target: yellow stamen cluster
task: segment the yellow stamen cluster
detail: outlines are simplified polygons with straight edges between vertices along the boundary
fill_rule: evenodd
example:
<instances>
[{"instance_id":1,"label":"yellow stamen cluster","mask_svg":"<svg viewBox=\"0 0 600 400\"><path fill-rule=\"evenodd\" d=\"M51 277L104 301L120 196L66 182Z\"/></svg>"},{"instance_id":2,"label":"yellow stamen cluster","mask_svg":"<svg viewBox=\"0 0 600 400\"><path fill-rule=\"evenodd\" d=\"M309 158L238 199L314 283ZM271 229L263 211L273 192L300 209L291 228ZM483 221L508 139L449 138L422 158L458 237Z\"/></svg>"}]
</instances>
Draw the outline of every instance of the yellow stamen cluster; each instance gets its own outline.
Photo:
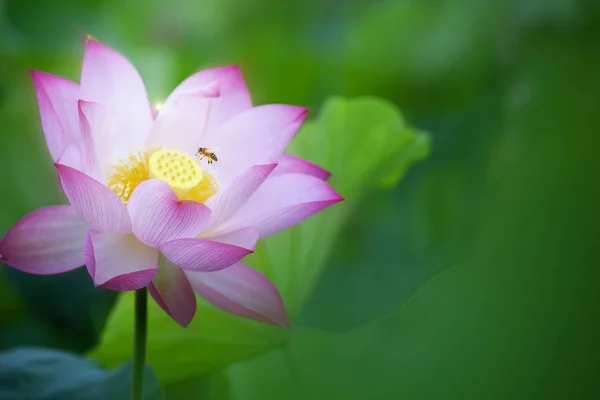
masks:
<instances>
[{"instance_id":1,"label":"yellow stamen cluster","mask_svg":"<svg viewBox=\"0 0 600 400\"><path fill-rule=\"evenodd\" d=\"M134 189L142 182L149 178L148 159L151 152L147 151L136 151L126 158L121 160L113 166L111 171L108 175L107 186L122 199L126 205Z\"/></svg>"},{"instance_id":2,"label":"yellow stamen cluster","mask_svg":"<svg viewBox=\"0 0 600 400\"><path fill-rule=\"evenodd\" d=\"M133 190L143 181L151 178L160 179L168 183L181 200L190 200L204 202L218 191L218 184L215 178L209 173L201 169L198 162L188 155L175 150L161 149L134 153L114 166L108 176L107 185L114 192L127 204Z\"/></svg>"}]
</instances>

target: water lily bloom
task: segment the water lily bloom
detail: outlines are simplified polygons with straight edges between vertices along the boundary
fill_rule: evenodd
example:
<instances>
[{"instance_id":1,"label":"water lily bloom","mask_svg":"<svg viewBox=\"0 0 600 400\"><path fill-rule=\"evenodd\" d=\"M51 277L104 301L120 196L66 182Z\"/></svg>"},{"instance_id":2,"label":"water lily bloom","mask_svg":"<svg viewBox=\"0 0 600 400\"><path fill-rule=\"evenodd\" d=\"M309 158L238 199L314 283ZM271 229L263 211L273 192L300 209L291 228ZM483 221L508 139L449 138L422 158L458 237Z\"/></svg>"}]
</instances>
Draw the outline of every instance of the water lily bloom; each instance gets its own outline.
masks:
<instances>
[{"instance_id":1,"label":"water lily bloom","mask_svg":"<svg viewBox=\"0 0 600 400\"><path fill-rule=\"evenodd\" d=\"M273 104L253 107L247 88L238 68L234 66L204 70L189 77L174 90L159 110L151 106L141 77L129 61L112 49L92 39L86 39L80 85L64 78L39 71L32 71L46 142L58 174L60 186L70 204L45 207L27 214L11 228L0 243L0 261L22 271L35 274L53 274L65 272L85 265L95 285L118 291L129 291L147 287L154 300L179 324L187 327L196 310L196 292L214 305L234 314L268 323L284 326L289 322L279 292L265 276L240 261L255 248L258 239L281 231L342 199L326 182L328 172L305 160L282 153L306 116L305 108ZM199 148L206 148L204 156L196 154ZM214 153L214 162L206 153Z\"/></svg>"}]
</instances>

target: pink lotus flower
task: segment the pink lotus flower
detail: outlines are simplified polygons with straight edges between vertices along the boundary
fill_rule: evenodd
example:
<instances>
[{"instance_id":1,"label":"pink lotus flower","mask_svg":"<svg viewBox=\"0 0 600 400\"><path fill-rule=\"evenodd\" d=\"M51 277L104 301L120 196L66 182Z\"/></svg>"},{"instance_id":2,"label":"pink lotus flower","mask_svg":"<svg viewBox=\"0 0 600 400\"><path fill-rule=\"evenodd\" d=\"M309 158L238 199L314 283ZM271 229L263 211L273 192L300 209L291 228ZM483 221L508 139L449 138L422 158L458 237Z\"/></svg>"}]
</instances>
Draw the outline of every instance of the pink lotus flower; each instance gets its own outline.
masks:
<instances>
[{"instance_id":1,"label":"pink lotus flower","mask_svg":"<svg viewBox=\"0 0 600 400\"><path fill-rule=\"evenodd\" d=\"M135 68L121 54L89 38L86 42L80 86L64 78L32 70L47 145L58 173L60 185L70 204L41 208L23 217L0 242L0 261L25 272L36 274L57 274L86 265L95 285L119 291L129 291L147 287L156 302L180 324L186 327L194 316L196 305L194 291L216 306L234 314L268 323L287 326L288 319L279 293L270 281L256 270L241 263L243 257L252 252L258 239L276 233L341 200L340 196L325 182L328 172L304 160L282 153L307 114L304 108L286 105L267 105L252 107L250 96L238 68L234 66L206 70L190 76L174 90L158 112L150 106L143 82ZM218 161L209 163L195 154L200 147L212 149Z\"/></svg>"}]
</instances>

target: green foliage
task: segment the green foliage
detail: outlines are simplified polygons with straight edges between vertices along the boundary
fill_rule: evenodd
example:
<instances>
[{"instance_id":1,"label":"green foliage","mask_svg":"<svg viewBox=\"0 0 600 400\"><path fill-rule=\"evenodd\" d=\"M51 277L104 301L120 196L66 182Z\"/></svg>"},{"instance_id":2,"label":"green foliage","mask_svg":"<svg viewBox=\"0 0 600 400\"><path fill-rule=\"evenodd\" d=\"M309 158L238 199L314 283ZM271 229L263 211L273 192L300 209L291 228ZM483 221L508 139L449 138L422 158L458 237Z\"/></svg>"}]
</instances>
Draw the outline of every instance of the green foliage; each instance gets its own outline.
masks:
<instances>
[{"instance_id":1,"label":"green foliage","mask_svg":"<svg viewBox=\"0 0 600 400\"><path fill-rule=\"evenodd\" d=\"M231 396L233 400L306 399L529 399L596 398L597 392L596 365L600 355L597 339L600 328L591 316L600 302L597 284L600 275L590 251L598 245L599 227L589 219L597 217L598 190L584 183L596 181L597 149L600 143L596 127L589 124L589 117L599 110L599 104L592 100L600 91L600 58L590 52L591 43L579 42L563 34L550 38L528 37L517 50L518 58L510 73L510 105L505 122L510 128L495 147L494 156L485 159L489 164L487 179L495 183L486 189L484 213L475 216L481 225L462 262L429 280L405 305L390 316L342 334L307 331L297 331L286 347L228 369ZM433 239L436 247L455 233L444 226L441 231L423 235ZM456 185L436 182L434 194L445 197L443 192L456 192ZM450 182L458 171L452 170L438 176ZM437 176L430 173L430 181L422 183L428 193ZM576 76L582 80L577 84L557 77ZM552 65L545 64L551 54L558 55ZM451 220L449 226L456 230L461 221ZM561 112L547 114L550 107L559 107ZM449 204L436 204L434 208L440 212ZM450 205L455 213L460 207L453 201ZM515 159L526 159L527 163L515 163ZM438 215L435 220L441 223L445 220ZM423 201L422 208L431 206ZM446 252L444 261L451 259Z\"/></svg>"},{"instance_id":2,"label":"green foliage","mask_svg":"<svg viewBox=\"0 0 600 400\"><path fill-rule=\"evenodd\" d=\"M77 400L93 399L98 400L125 400L130 398L132 366L130 362L126 363L111 371L103 370L97 363L79 356L60 351L40 348L21 348L8 352L0 354L0 398L11 399L62 400L64 399ZM158 382L151 369L146 367L144 378L144 400L159 400L163 399L162 391Z\"/></svg>"},{"instance_id":3,"label":"green foliage","mask_svg":"<svg viewBox=\"0 0 600 400\"><path fill-rule=\"evenodd\" d=\"M152 365L162 383L167 383L178 380L184 380L215 368L223 367L230 363L262 353L285 342L287 332L282 329L235 317L215 308L199 298L197 316L187 328L183 328L175 322L153 301L149 301L148 323L149 327L147 362ZM107 322L107 326L103 332L99 347L92 351L91 356L111 367L131 358L132 350L134 297L132 293L121 295Z\"/></svg>"},{"instance_id":4,"label":"green foliage","mask_svg":"<svg viewBox=\"0 0 600 400\"><path fill-rule=\"evenodd\" d=\"M23 311L23 305L20 301L19 297L14 291L9 282L7 281L4 269L0 266L0 319L0 325L3 321L3 319L10 320L13 315Z\"/></svg>"},{"instance_id":5,"label":"green foliage","mask_svg":"<svg viewBox=\"0 0 600 400\"><path fill-rule=\"evenodd\" d=\"M330 183L346 200L310 218L301 224L260 242L256 253L248 257L248 263L268 275L280 290L291 316L295 317L304 305L323 267L328 254L346 220L350 217L364 195L375 189L385 180L387 185L396 184L407 167L427 154L429 147L429 136L406 125L402 117L391 103L368 97L349 100L337 97L326 102L317 120L304 125L289 147L290 153L310 160L332 172Z\"/></svg>"},{"instance_id":6,"label":"green foliage","mask_svg":"<svg viewBox=\"0 0 600 400\"><path fill-rule=\"evenodd\" d=\"M396 109L386 102L372 98L349 100L335 98L326 103L318 119L305 125L297 135L290 148L293 153L316 162L334 173L330 183L348 200L310 218L297 226L260 241L255 254L248 258L248 263L268 275L280 290L292 317L296 315L305 302L323 266L327 254L345 221L362 196L381 182L382 177L389 178L391 170L398 179L401 171L426 154L428 143L427 135L407 127ZM180 327L154 303L149 311L149 326L148 359L163 383L186 379L252 356L261 354L284 343L290 333L285 330L250 321L224 313L200 299L196 319L185 329ZM130 357L131 349L133 302L131 294L120 298L109 319L99 347L92 352L92 356L109 365L115 365ZM186 353L185 348L195 349Z\"/></svg>"}]
</instances>

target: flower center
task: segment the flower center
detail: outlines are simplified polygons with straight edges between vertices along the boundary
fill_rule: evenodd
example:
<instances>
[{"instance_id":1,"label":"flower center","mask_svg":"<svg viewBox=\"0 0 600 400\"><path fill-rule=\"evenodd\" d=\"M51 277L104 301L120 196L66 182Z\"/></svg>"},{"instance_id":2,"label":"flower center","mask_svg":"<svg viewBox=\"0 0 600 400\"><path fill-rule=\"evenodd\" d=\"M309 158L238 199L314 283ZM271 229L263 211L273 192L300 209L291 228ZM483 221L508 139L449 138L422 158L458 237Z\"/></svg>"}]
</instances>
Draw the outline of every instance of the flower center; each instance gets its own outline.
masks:
<instances>
[{"instance_id":1,"label":"flower center","mask_svg":"<svg viewBox=\"0 0 600 400\"><path fill-rule=\"evenodd\" d=\"M198 164L189 156L181 152L170 150L160 150L153 153L149 159L149 167L150 177L160 179L164 181L170 185L178 196L182 197L201 182L203 178L203 173Z\"/></svg>"},{"instance_id":2,"label":"flower center","mask_svg":"<svg viewBox=\"0 0 600 400\"><path fill-rule=\"evenodd\" d=\"M190 200L204 202L218 191L218 185L215 178L207 171L203 171L196 160L186 154L175 150L164 149L136 152L113 166L107 180L107 186L114 192L127 204L133 190L143 181L151 178L160 179L169 184L180 200Z\"/></svg>"}]
</instances>

